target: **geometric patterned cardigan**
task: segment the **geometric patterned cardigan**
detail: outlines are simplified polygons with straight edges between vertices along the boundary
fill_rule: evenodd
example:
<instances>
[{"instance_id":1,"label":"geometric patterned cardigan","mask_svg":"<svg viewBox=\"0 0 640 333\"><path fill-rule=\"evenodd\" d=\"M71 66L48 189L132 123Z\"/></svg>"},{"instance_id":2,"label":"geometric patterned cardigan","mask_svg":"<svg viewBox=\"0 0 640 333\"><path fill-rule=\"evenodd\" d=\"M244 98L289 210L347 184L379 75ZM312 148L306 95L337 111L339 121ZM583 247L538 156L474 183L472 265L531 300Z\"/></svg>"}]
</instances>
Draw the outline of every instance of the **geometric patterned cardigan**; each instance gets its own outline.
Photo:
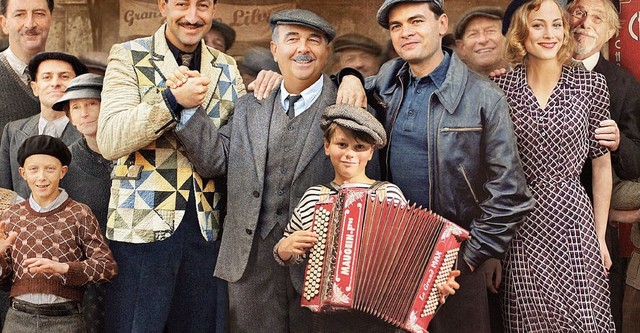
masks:
<instances>
[{"instance_id":1,"label":"geometric patterned cardigan","mask_svg":"<svg viewBox=\"0 0 640 333\"><path fill-rule=\"evenodd\" d=\"M223 189L217 189L213 179L202 179L186 156L183 148L173 132L177 121L162 93L166 86L166 76L179 68L167 44L164 25L152 36L114 45L111 50L108 67L105 76L98 130L98 142L102 155L111 160L118 159L112 175L112 183L106 234L108 239L132 243L148 243L165 239L173 234L183 218L190 189L194 189L198 220L203 237L209 241L217 240L221 226L220 215ZM212 80L202 106L216 126L226 123L232 112L236 99L246 93L235 59L208 47L202 41L201 72Z\"/></svg>"}]
</instances>

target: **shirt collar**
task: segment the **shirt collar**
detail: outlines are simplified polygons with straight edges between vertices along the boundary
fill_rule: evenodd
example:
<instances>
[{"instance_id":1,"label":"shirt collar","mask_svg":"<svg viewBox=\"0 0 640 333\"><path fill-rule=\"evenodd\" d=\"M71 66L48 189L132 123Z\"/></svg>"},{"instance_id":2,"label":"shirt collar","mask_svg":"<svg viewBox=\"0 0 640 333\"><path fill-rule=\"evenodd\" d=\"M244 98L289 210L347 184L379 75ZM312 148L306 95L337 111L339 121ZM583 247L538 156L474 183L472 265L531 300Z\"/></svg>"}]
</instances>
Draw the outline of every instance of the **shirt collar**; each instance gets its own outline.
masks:
<instances>
[{"instance_id":1,"label":"shirt collar","mask_svg":"<svg viewBox=\"0 0 640 333\"><path fill-rule=\"evenodd\" d=\"M59 138L62 134L69 121L69 119L65 116L63 116L52 121L55 127L57 136ZM39 118L38 128L38 132L39 134L43 134L45 127L49 121L48 121L41 116Z\"/></svg>"},{"instance_id":2,"label":"shirt collar","mask_svg":"<svg viewBox=\"0 0 640 333\"><path fill-rule=\"evenodd\" d=\"M194 70L199 70L200 66L201 53L202 49L202 43L199 43L197 47L193 52L194 56L192 61L191 62L192 65L190 69ZM165 39L169 48L177 64L180 65L181 63L180 56L182 52L181 50L180 50L168 40L165 35Z\"/></svg>"},{"instance_id":3,"label":"shirt collar","mask_svg":"<svg viewBox=\"0 0 640 333\"><path fill-rule=\"evenodd\" d=\"M2 52L5 56L9 64L17 74L22 78L23 74L27 68L27 65L12 52L11 47L9 47L4 51Z\"/></svg>"},{"instance_id":4,"label":"shirt collar","mask_svg":"<svg viewBox=\"0 0 640 333\"><path fill-rule=\"evenodd\" d=\"M29 204L31 208L35 211L39 213L46 213L55 209L61 206L69 197L67 193L64 189L60 188L59 190L60 192L58 196L48 205L44 207L40 206L33 197L33 193L29 197Z\"/></svg>"},{"instance_id":5,"label":"shirt collar","mask_svg":"<svg viewBox=\"0 0 640 333\"><path fill-rule=\"evenodd\" d=\"M597 52L583 60L574 60L578 62L582 62L586 70L591 71L594 69L598 62L600 57L600 54L601 53Z\"/></svg>"},{"instance_id":6,"label":"shirt collar","mask_svg":"<svg viewBox=\"0 0 640 333\"><path fill-rule=\"evenodd\" d=\"M310 107L317 99L322 91L324 74L322 74L319 79L315 82L309 87L302 91L300 94L302 97L294 104L297 106L295 110L296 116L298 115ZM290 94L286 89L284 85L284 79L280 86L280 100L282 107L283 105L284 110L288 110L288 102L287 98Z\"/></svg>"},{"instance_id":7,"label":"shirt collar","mask_svg":"<svg viewBox=\"0 0 640 333\"><path fill-rule=\"evenodd\" d=\"M420 78L415 77L410 70L410 82L416 82L420 83L427 82L424 80L431 80L436 86L439 89L444 82L446 78L446 74L447 74L451 58L451 56L448 52L444 52L444 56L441 62L431 73L424 77Z\"/></svg>"}]
</instances>

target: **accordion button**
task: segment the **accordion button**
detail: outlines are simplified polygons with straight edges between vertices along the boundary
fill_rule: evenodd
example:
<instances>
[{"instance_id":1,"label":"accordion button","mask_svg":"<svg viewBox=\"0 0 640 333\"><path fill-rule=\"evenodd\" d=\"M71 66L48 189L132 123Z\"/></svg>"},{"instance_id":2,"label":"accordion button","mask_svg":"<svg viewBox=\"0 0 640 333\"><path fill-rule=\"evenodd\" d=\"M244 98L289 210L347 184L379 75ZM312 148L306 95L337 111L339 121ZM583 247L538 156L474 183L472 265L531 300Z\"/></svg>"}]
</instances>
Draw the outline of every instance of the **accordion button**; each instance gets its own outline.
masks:
<instances>
[{"instance_id":1,"label":"accordion button","mask_svg":"<svg viewBox=\"0 0 640 333\"><path fill-rule=\"evenodd\" d=\"M248 235L252 235L252 232L254 232L250 229L245 229L245 231L247 234Z\"/></svg>"},{"instance_id":2,"label":"accordion button","mask_svg":"<svg viewBox=\"0 0 640 333\"><path fill-rule=\"evenodd\" d=\"M253 191L253 193L252 193L255 198L258 198L260 195L261 194L257 191Z\"/></svg>"}]
</instances>

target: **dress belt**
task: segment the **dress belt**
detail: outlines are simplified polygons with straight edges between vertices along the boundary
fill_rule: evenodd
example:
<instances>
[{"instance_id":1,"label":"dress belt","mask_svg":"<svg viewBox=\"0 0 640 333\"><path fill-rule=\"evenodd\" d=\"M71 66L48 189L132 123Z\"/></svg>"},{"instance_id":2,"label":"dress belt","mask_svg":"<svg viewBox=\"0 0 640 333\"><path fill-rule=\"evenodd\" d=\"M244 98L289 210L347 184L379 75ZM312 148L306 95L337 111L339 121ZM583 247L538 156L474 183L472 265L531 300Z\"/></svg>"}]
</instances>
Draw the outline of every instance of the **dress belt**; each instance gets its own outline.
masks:
<instances>
[{"instance_id":1,"label":"dress belt","mask_svg":"<svg viewBox=\"0 0 640 333\"><path fill-rule=\"evenodd\" d=\"M82 309L80 303L76 301L48 304L35 304L16 299L11 299L11 306L14 310L34 315L55 316L64 316L82 313Z\"/></svg>"}]
</instances>

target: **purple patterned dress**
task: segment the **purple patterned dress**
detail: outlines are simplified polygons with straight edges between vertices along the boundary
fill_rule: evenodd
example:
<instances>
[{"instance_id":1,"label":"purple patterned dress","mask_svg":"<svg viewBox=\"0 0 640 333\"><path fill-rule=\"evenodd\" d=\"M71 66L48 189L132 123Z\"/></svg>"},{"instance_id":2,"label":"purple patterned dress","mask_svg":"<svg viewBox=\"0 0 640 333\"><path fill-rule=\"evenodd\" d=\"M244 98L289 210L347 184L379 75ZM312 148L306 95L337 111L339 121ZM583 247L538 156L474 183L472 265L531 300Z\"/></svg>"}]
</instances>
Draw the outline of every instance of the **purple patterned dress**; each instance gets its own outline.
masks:
<instances>
[{"instance_id":1,"label":"purple patterned dress","mask_svg":"<svg viewBox=\"0 0 640 333\"><path fill-rule=\"evenodd\" d=\"M504 90L510 109L519 151L527 181L536 201L534 210L515 235L504 259L503 316L506 332L615 332L610 311L609 291L596 234L592 206L579 178L585 158L595 158L607 153L607 149L599 145L593 135L600 121L609 118L609 93L603 76L580 68L563 67L560 79L544 109L540 107L527 81L525 67L517 66L511 73L495 78L495 82Z\"/></svg>"}]
</instances>

